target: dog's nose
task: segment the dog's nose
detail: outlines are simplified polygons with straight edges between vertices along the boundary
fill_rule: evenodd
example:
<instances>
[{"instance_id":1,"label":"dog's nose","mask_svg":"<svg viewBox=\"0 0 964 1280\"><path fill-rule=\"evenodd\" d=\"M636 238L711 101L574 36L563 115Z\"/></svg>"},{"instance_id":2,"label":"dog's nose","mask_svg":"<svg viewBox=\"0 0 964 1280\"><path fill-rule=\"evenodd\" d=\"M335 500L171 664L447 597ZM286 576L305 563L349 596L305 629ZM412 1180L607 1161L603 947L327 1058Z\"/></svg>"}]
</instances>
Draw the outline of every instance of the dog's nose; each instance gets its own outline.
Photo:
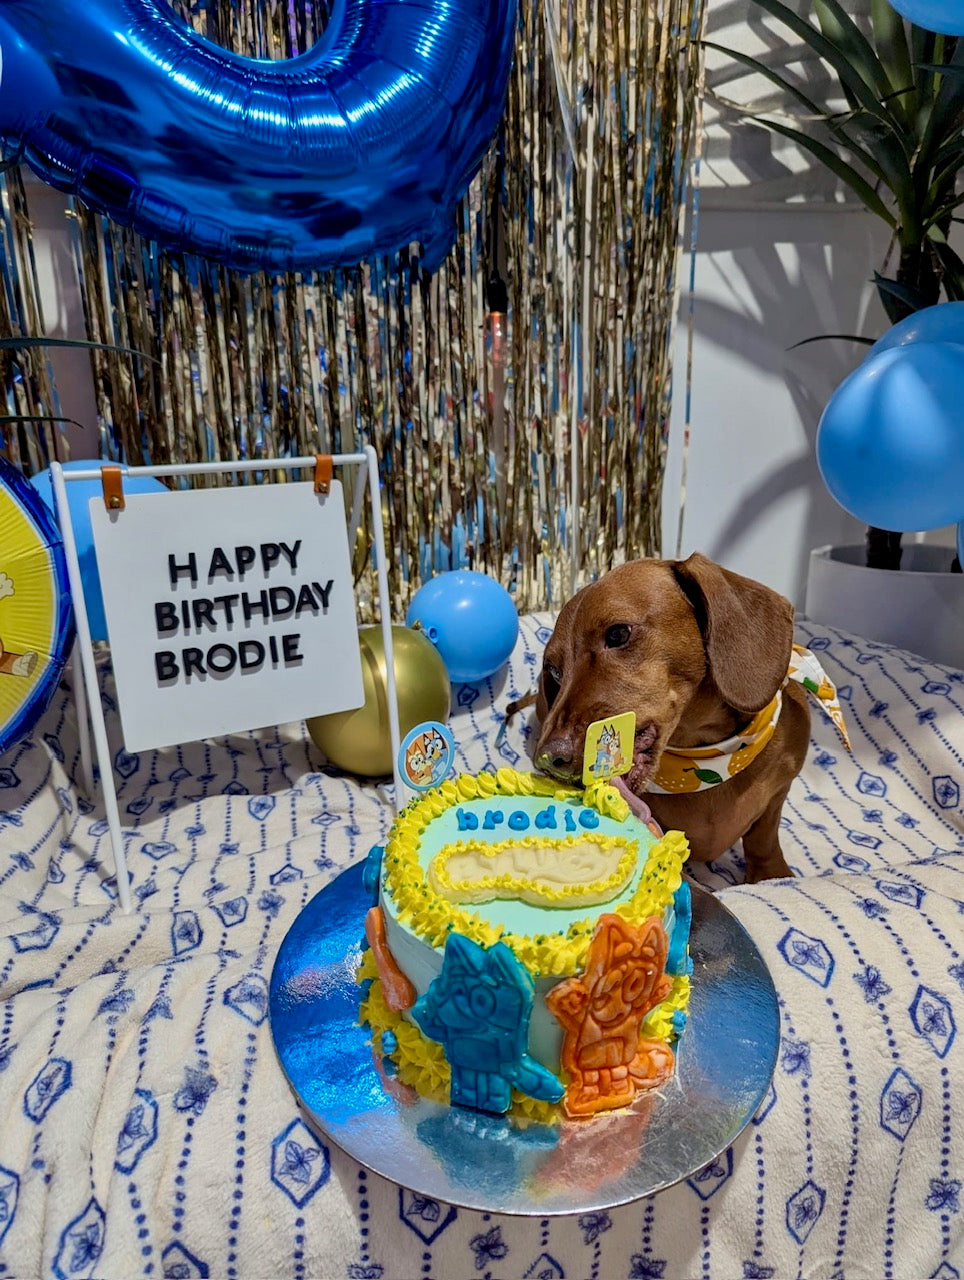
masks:
<instances>
[{"instance_id":1,"label":"dog's nose","mask_svg":"<svg viewBox=\"0 0 964 1280\"><path fill-rule=\"evenodd\" d=\"M554 774L571 772L575 756L573 743L571 738L558 736L548 740L537 754L535 762L537 767L546 772Z\"/></svg>"}]
</instances>

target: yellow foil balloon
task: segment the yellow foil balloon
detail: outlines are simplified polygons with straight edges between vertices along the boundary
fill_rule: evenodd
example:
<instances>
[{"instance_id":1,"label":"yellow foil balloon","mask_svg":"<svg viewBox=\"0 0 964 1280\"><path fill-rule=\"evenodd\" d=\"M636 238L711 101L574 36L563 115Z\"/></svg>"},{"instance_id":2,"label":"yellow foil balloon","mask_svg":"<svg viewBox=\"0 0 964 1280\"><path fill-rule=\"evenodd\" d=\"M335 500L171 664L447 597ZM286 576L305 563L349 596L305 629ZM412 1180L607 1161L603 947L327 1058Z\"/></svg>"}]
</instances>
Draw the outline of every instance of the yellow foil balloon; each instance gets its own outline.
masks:
<instances>
[{"instance_id":1,"label":"yellow foil balloon","mask_svg":"<svg viewBox=\"0 0 964 1280\"><path fill-rule=\"evenodd\" d=\"M312 740L332 764L346 771L368 777L378 777L392 774L392 758L387 689L387 665L381 626L361 627L359 634L365 702L361 708L309 718L306 725ZM434 646L422 633L396 624L392 629L395 673L401 738L416 725L429 720L445 722L449 714L451 687L446 665Z\"/></svg>"}]
</instances>

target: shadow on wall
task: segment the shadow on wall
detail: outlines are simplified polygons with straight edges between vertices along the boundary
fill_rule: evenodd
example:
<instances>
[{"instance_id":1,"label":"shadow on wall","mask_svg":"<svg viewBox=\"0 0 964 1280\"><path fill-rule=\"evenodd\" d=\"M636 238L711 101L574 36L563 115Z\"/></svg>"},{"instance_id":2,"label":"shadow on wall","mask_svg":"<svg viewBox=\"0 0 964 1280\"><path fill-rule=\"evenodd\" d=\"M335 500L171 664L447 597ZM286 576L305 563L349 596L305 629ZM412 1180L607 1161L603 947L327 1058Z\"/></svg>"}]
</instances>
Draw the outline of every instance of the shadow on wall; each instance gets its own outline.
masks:
<instances>
[{"instance_id":1,"label":"shadow on wall","mask_svg":"<svg viewBox=\"0 0 964 1280\"><path fill-rule=\"evenodd\" d=\"M888 325L872 283L873 271L882 267L888 250L885 228L846 197L834 178L789 142L745 120L726 101L766 108L781 100L779 89L710 51L693 306L692 440L688 465L683 552L698 548L734 569L766 581L802 605L810 548L827 543L862 542L865 529L838 506L824 487L815 462L815 436L820 416L834 389L864 357L866 346L829 339L791 350L795 343L833 332L878 337ZM706 38L799 73L800 88L820 100L827 79L819 62L794 62L783 39L768 31L763 13L753 1L709 6ZM685 330L691 298L683 293L680 330Z\"/></svg>"}]
</instances>

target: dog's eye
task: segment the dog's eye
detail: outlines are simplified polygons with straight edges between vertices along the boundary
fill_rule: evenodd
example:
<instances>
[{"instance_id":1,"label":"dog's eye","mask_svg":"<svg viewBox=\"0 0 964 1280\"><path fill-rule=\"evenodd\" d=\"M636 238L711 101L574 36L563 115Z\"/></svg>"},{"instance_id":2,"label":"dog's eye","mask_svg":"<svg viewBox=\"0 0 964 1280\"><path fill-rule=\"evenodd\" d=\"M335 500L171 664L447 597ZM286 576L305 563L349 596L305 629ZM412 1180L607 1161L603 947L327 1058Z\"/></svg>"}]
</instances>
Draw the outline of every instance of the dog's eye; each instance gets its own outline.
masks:
<instances>
[{"instance_id":1,"label":"dog's eye","mask_svg":"<svg viewBox=\"0 0 964 1280\"><path fill-rule=\"evenodd\" d=\"M631 635L631 627L627 624L614 624L607 628L605 635L605 646L610 649L615 649L623 647L628 643Z\"/></svg>"},{"instance_id":2,"label":"dog's eye","mask_svg":"<svg viewBox=\"0 0 964 1280\"><path fill-rule=\"evenodd\" d=\"M543 663L543 689L547 704L551 706L559 690L561 682L561 673L557 667L550 663Z\"/></svg>"}]
</instances>

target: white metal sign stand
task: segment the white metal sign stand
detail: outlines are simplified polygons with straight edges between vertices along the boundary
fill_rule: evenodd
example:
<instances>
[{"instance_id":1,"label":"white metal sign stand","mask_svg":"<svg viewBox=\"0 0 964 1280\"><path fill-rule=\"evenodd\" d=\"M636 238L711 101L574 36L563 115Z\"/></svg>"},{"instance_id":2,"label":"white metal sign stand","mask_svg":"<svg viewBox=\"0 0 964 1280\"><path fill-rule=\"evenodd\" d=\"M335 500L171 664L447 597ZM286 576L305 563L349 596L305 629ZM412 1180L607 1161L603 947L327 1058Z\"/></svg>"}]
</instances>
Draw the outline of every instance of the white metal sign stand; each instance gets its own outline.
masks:
<instances>
[{"instance_id":1,"label":"white metal sign stand","mask_svg":"<svg viewBox=\"0 0 964 1280\"><path fill-rule=\"evenodd\" d=\"M75 538L67 496L67 482L104 480L104 467L67 471L54 461L50 471L63 540L76 623L77 643L73 659L80 739L81 764L87 789L93 791L93 767L90 739L91 729L102 788L116 876L118 898L125 913L131 910L131 894L113 770ZM389 723L392 751L396 811L409 795L398 769L400 734L384 535L380 505L377 459L374 447L366 446L364 452L284 459L120 468L121 483L124 476L184 476L305 469L316 470L322 461L334 467L357 466L348 531L350 548L360 526L366 483L369 490L380 615L386 663ZM165 501L160 493L150 501Z\"/></svg>"}]
</instances>

